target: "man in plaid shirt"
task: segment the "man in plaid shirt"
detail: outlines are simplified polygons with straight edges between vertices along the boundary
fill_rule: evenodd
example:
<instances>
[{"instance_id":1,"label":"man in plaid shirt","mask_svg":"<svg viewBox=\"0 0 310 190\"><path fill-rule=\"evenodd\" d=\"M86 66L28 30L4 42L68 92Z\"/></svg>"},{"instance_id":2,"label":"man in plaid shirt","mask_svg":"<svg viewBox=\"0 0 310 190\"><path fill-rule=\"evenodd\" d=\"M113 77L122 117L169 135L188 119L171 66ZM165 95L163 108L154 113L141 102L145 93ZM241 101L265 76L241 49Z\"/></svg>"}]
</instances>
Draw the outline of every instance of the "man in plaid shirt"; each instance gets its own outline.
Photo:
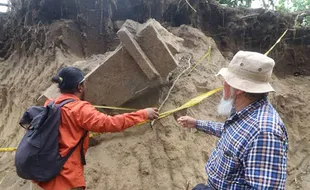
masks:
<instances>
[{"instance_id":1,"label":"man in plaid shirt","mask_svg":"<svg viewBox=\"0 0 310 190\"><path fill-rule=\"evenodd\" d=\"M194 190L223 189L239 190L248 189L285 189L288 142L287 132L281 119L277 112L267 100L268 92L274 91L269 83L274 65L274 60L260 53L239 51L234 57L227 68L223 68L219 73L225 79L223 97L218 107L219 114L229 117L224 123L198 120L188 116L183 116L177 120L183 126L197 129L216 136L220 138L216 147L210 156L205 168L208 176L207 185L200 184L195 187Z\"/></svg>"}]
</instances>

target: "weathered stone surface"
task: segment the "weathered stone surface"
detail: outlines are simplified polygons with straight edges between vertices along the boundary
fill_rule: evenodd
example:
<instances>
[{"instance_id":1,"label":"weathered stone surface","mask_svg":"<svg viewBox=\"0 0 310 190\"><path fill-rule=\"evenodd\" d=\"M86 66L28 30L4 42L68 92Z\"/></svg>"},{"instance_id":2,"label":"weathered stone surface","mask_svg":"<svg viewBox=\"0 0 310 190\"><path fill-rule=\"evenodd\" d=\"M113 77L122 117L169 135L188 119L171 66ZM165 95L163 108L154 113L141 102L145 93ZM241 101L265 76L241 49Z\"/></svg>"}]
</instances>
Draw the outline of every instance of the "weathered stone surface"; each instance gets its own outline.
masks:
<instances>
[{"instance_id":1,"label":"weathered stone surface","mask_svg":"<svg viewBox=\"0 0 310 190\"><path fill-rule=\"evenodd\" d=\"M161 39L160 35L156 29L153 25L152 22L148 22L138 33L137 31L137 41L158 72L159 72L160 76L165 80L168 75L168 74L178 66L177 62L174 58L169 49L162 39Z\"/></svg>"},{"instance_id":2,"label":"weathered stone surface","mask_svg":"<svg viewBox=\"0 0 310 190\"><path fill-rule=\"evenodd\" d=\"M179 53L179 52L180 47L178 46L184 42L184 39L174 35L165 28L157 21L154 19L149 19L145 24L141 24L132 20L127 20L123 23L122 27L128 29L128 30L131 34L137 38L136 34L141 31L141 29L145 28L146 25L152 24L158 32L159 33L161 38L168 47L172 54L173 55Z\"/></svg>"},{"instance_id":3,"label":"weathered stone surface","mask_svg":"<svg viewBox=\"0 0 310 190\"><path fill-rule=\"evenodd\" d=\"M168 47L172 54L173 55L174 55L180 52L180 44L183 44L184 40L184 39L174 35L165 28L157 21L153 19L151 19L147 22L152 22L153 25L156 29L160 35L161 38Z\"/></svg>"},{"instance_id":4,"label":"weathered stone surface","mask_svg":"<svg viewBox=\"0 0 310 190\"><path fill-rule=\"evenodd\" d=\"M87 75L87 87L86 100L87 100L94 104L107 105L114 105L118 106L124 103L152 85L152 81L150 81L133 58L123 46L119 46L115 51L103 64L99 66Z\"/></svg>"},{"instance_id":5,"label":"weathered stone surface","mask_svg":"<svg viewBox=\"0 0 310 190\"><path fill-rule=\"evenodd\" d=\"M154 79L157 77L159 77L159 74L151 62L145 54L139 45L133 38L132 36L126 28L122 28L122 29L117 32L119 33L117 33L121 41L126 49L129 53L136 61L142 70L147 76L150 80Z\"/></svg>"},{"instance_id":6,"label":"weathered stone surface","mask_svg":"<svg viewBox=\"0 0 310 190\"><path fill-rule=\"evenodd\" d=\"M91 58L73 65L81 68L85 65L97 65L92 71L88 73L86 77L87 91L85 96L86 100L93 104L102 105L119 106L151 90L160 85L164 84L169 73L175 69L178 65L176 61L165 42L161 37L161 33L166 38L168 43L177 53L177 50L171 40L174 36L166 30L158 23L153 19L144 24L140 24L133 21L127 20L118 33L121 43L115 50L103 57ZM49 88L38 100L38 104L43 104L46 99L55 98L60 94L55 84ZM176 36L174 40L181 40Z\"/></svg>"}]
</instances>

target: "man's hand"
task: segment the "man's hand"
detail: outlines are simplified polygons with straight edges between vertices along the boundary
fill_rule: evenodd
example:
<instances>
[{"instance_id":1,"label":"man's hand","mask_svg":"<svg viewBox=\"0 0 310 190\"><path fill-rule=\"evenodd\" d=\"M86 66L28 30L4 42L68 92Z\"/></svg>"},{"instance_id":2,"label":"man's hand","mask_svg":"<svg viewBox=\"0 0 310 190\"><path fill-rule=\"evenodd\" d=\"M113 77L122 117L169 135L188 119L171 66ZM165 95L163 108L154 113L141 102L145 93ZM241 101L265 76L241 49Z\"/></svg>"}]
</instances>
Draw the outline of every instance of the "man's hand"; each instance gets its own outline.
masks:
<instances>
[{"instance_id":1,"label":"man's hand","mask_svg":"<svg viewBox=\"0 0 310 190\"><path fill-rule=\"evenodd\" d=\"M148 117L149 120L153 120L158 118L159 117L159 113L157 108L146 108L145 110L147 111Z\"/></svg>"},{"instance_id":2,"label":"man's hand","mask_svg":"<svg viewBox=\"0 0 310 190\"><path fill-rule=\"evenodd\" d=\"M187 128L195 128L196 126L196 119L188 116L183 116L181 117L177 120L180 125Z\"/></svg>"}]
</instances>

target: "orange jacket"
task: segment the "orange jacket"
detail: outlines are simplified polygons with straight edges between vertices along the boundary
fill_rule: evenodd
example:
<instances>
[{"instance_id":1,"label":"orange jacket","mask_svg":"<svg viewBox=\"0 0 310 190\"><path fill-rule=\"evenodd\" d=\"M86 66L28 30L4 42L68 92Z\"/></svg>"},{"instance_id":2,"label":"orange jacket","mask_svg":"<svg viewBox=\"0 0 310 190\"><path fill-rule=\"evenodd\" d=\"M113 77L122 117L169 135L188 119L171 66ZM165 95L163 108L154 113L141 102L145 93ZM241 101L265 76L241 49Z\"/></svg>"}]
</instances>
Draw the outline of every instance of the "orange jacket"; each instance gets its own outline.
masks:
<instances>
[{"instance_id":1,"label":"orange jacket","mask_svg":"<svg viewBox=\"0 0 310 190\"><path fill-rule=\"evenodd\" d=\"M70 149L76 145L86 131L101 132L99 133L108 132L120 132L140 122L147 120L148 116L146 110L141 110L136 112L113 116L106 115L98 111L88 102L79 100L79 98L71 94L61 94L54 102L59 103L67 99L73 99L77 101L71 102L63 106L61 111L61 123L59 129L59 147L60 155L64 156L68 153ZM64 165L62 171L53 180L46 182L39 182L38 185L46 190L66 190L77 187L85 187L84 168L81 162L81 157L80 152L82 143L80 144L72 154ZM89 137L86 137L84 141L84 154L87 150Z\"/></svg>"}]
</instances>

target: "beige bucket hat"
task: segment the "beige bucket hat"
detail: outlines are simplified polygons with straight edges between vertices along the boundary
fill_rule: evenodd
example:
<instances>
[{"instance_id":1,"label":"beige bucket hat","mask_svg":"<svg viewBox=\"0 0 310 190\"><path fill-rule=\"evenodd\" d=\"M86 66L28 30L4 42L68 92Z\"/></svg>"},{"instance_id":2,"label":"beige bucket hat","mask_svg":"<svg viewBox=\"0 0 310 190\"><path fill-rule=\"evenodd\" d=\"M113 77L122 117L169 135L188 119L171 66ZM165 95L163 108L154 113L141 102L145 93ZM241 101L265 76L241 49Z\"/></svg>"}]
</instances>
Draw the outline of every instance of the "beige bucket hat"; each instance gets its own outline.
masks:
<instances>
[{"instance_id":1,"label":"beige bucket hat","mask_svg":"<svg viewBox=\"0 0 310 190\"><path fill-rule=\"evenodd\" d=\"M243 51L239 51L233 58L228 67L229 68L222 68L217 75L221 75L225 80L228 84L234 88L250 93L264 93L274 91L273 87L269 83L275 63L273 59L263 54L255 52Z\"/></svg>"}]
</instances>

